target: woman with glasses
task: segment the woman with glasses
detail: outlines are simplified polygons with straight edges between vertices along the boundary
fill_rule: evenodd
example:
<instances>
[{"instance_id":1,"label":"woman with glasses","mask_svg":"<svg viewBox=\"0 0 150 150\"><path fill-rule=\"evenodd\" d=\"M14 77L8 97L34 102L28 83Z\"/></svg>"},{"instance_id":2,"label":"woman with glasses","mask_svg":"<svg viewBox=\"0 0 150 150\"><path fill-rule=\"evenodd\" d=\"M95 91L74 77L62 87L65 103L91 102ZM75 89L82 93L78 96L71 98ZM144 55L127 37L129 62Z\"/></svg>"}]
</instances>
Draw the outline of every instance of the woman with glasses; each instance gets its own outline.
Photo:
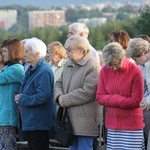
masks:
<instances>
[{"instance_id":1,"label":"woman with glasses","mask_svg":"<svg viewBox=\"0 0 150 150\"><path fill-rule=\"evenodd\" d=\"M97 62L92 56L89 50L89 45L87 39L88 38L77 36L72 36L67 39L67 40L65 44L65 47L68 58L68 60L64 66L64 68L60 79L56 82L55 87L55 99L56 103L63 107L66 107L68 111L71 122L73 126L74 134L73 141L73 145L69 147L70 149L71 150L93 150L93 141L95 136L98 136L98 126L100 122L100 115L98 109L99 111L100 106L98 106L98 104L96 100L96 91L100 66Z\"/></svg>"},{"instance_id":2,"label":"woman with glasses","mask_svg":"<svg viewBox=\"0 0 150 150\"><path fill-rule=\"evenodd\" d=\"M150 88L149 83L150 83L149 79L150 75L149 76L150 72L150 47L149 40L148 36L140 35L137 37L143 37L141 38L136 38L132 39L129 43L129 45L127 49L126 54L131 57L131 58L135 60L136 64L138 65L142 72L144 83L144 97L142 103L141 101L141 106L143 109L145 126L144 128L145 146L146 148L147 146L148 136L150 128L150 110L146 110L146 106L147 108L150 97L149 99Z\"/></svg>"},{"instance_id":3,"label":"woman with glasses","mask_svg":"<svg viewBox=\"0 0 150 150\"><path fill-rule=\"evenodd\" d=\"M102 57L103 61L106 65L102 67L99 78L97 93L97 99L100 104L106 106L105 125L107 129L107 150L127 149L133 150L137 149L144 150L144 142L143 129L144 125L143 120L143 112L140 107L140 103L142 99L143 95L143 80L141 72L137 65L128 60L125 56L125 51L119 43L114 42L109 44L104 47Z\"/></svg>"},{"instance_id":4,"label":"woman with glasses","mask_svg":"<svg viewBox=\"0 0 150 150\"><path fill-rule=\"evenodd\" d=\"M24 70L23 65L19 63L23 60L24 56L24 49L22 44L20 40L18 39L7 39L9 40L5 40L2 44L2 54L4 62L6 66L1 70L0 75L0 149L15 150L16 150L16 141L17 135L18 117L18 107L14 100L15 99L15 95L19 93L19 89L24 78Z\"/></svg>"}]
</instances>

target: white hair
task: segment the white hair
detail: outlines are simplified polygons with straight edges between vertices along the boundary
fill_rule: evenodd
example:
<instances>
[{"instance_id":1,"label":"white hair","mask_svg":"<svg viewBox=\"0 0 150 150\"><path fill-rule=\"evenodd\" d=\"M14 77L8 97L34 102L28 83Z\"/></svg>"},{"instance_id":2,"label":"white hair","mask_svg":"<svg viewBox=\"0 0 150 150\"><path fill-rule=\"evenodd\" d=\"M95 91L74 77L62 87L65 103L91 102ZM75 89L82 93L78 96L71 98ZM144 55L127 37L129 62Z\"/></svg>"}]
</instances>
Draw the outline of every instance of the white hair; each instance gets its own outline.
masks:
<instances>
[{"instance_id":1,"label":"white hair","mask_svg":"<svg viewBox=\"0 0 150 150\"><path fill-rule=\"evenodd\" d=\"M88 37L89 33L89 29L86 25L86 24L78 22L77 22L70 24L68 28L70 29L74 29L77 33L83 33L85 37Z\"/></svg>"},{"instance_id":2,"label":"white hair","mask_svg":"<svg viewBox=\"0 0 150 150\"><path fill-rule=\"evenodd\" d=\"M29 39L25 39L24 47L25 49L29 49L34 53L35 53L39 52L40 54L40 56L41 58L46 56L46 54L47 48L45 43L41 40L37 38L31 38Z\"/></svg>"}]
</instances>

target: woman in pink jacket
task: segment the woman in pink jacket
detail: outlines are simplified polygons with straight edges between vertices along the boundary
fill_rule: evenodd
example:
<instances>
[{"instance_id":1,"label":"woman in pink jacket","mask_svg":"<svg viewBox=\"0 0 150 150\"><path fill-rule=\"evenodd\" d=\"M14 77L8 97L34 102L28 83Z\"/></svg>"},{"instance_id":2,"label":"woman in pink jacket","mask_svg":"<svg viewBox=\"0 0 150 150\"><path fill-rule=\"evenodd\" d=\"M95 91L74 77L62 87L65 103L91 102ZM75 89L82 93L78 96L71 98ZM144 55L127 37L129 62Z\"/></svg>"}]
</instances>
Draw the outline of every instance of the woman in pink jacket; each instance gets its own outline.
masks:
<instances>
[{"instance_id":1,"label":"woman in pink jacket","mask_svg":"<svg viewBox=\"0 0 150 150\"><path fill-rule=\"evenodd\" d=\"M110 43L104 47L102 56L103 62L106 64L102 68L100 73L97 92L97 98L98 102L106 107L105 125L108 130L107 135L107 150L113 150L122 149L135 150L133 149L143 150L145 149L144 144L143 129L144 125L143 120L143 112L140 107L140 103L143 97L143 80L141 72L137 65L128 60L125 56L125 51L119 43Z\"/></svg>"}]
</instances>

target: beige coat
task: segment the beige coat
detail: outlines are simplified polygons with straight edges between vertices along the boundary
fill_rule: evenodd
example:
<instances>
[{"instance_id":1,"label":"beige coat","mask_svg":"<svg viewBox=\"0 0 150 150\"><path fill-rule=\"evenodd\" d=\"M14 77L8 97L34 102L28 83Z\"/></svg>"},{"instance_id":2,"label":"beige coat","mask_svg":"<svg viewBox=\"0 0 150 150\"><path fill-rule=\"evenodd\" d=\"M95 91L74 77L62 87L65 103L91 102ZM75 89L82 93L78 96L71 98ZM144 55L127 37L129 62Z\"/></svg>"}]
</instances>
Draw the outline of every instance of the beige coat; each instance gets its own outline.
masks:
<instances>
[{"instance_id":1,"label":"beige coat","mask_svg":"<svg viewBox=\"0 0 150 150\"><path fill-rule=\"evenodd\" d=\"M56 82L55 89L55 100L57 103L57 97L58 99L59 95L64 95L63 98L64 104L68 109L69 114L74 130L74 134L76 135L89 136L97 136L98 134L98 126L100 122L100 112L99 114L100 109L100 105L97 103L96 98L96 92L98 80L98 76L100 68L99 64L92 57L90 53L88 53L81 61L77 62L76 63L71 60L68 61L65 65L62 74L61 78Z\"/></svg>"}]
</instances>

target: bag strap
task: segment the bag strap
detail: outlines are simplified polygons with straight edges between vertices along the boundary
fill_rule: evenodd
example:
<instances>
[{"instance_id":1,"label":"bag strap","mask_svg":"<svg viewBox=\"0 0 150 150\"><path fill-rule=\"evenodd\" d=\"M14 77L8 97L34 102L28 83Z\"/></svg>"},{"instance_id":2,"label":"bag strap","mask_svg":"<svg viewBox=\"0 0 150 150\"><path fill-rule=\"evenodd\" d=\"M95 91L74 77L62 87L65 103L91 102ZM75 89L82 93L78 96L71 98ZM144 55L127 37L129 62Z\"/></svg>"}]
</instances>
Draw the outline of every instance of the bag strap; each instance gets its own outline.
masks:
<instances>
[{"instance_id":1,"label":"bag strap","mask_svg":"<svg viewBox=\"0 0 150 150\"><path fill-rule=\"evenodd\" d=\"M64 109L63 111L64 108L60 106L59 107L57 113L57 121L62 121L63 117L63 113Z\"/></svg>"},{"instance_id":2,"label":"bag strap","mask_svg":"<svg viewBox=\"0 0 150 150\"><path fill-rule=\"evenodd\" d=\"M67 130L73 133L73 129L70 119L70 117L69 117L67 108L64 108L65 110L63 117L63 120L62 120L66 127L66 129L69 129Z\"/></svg>"}]
</instances>

